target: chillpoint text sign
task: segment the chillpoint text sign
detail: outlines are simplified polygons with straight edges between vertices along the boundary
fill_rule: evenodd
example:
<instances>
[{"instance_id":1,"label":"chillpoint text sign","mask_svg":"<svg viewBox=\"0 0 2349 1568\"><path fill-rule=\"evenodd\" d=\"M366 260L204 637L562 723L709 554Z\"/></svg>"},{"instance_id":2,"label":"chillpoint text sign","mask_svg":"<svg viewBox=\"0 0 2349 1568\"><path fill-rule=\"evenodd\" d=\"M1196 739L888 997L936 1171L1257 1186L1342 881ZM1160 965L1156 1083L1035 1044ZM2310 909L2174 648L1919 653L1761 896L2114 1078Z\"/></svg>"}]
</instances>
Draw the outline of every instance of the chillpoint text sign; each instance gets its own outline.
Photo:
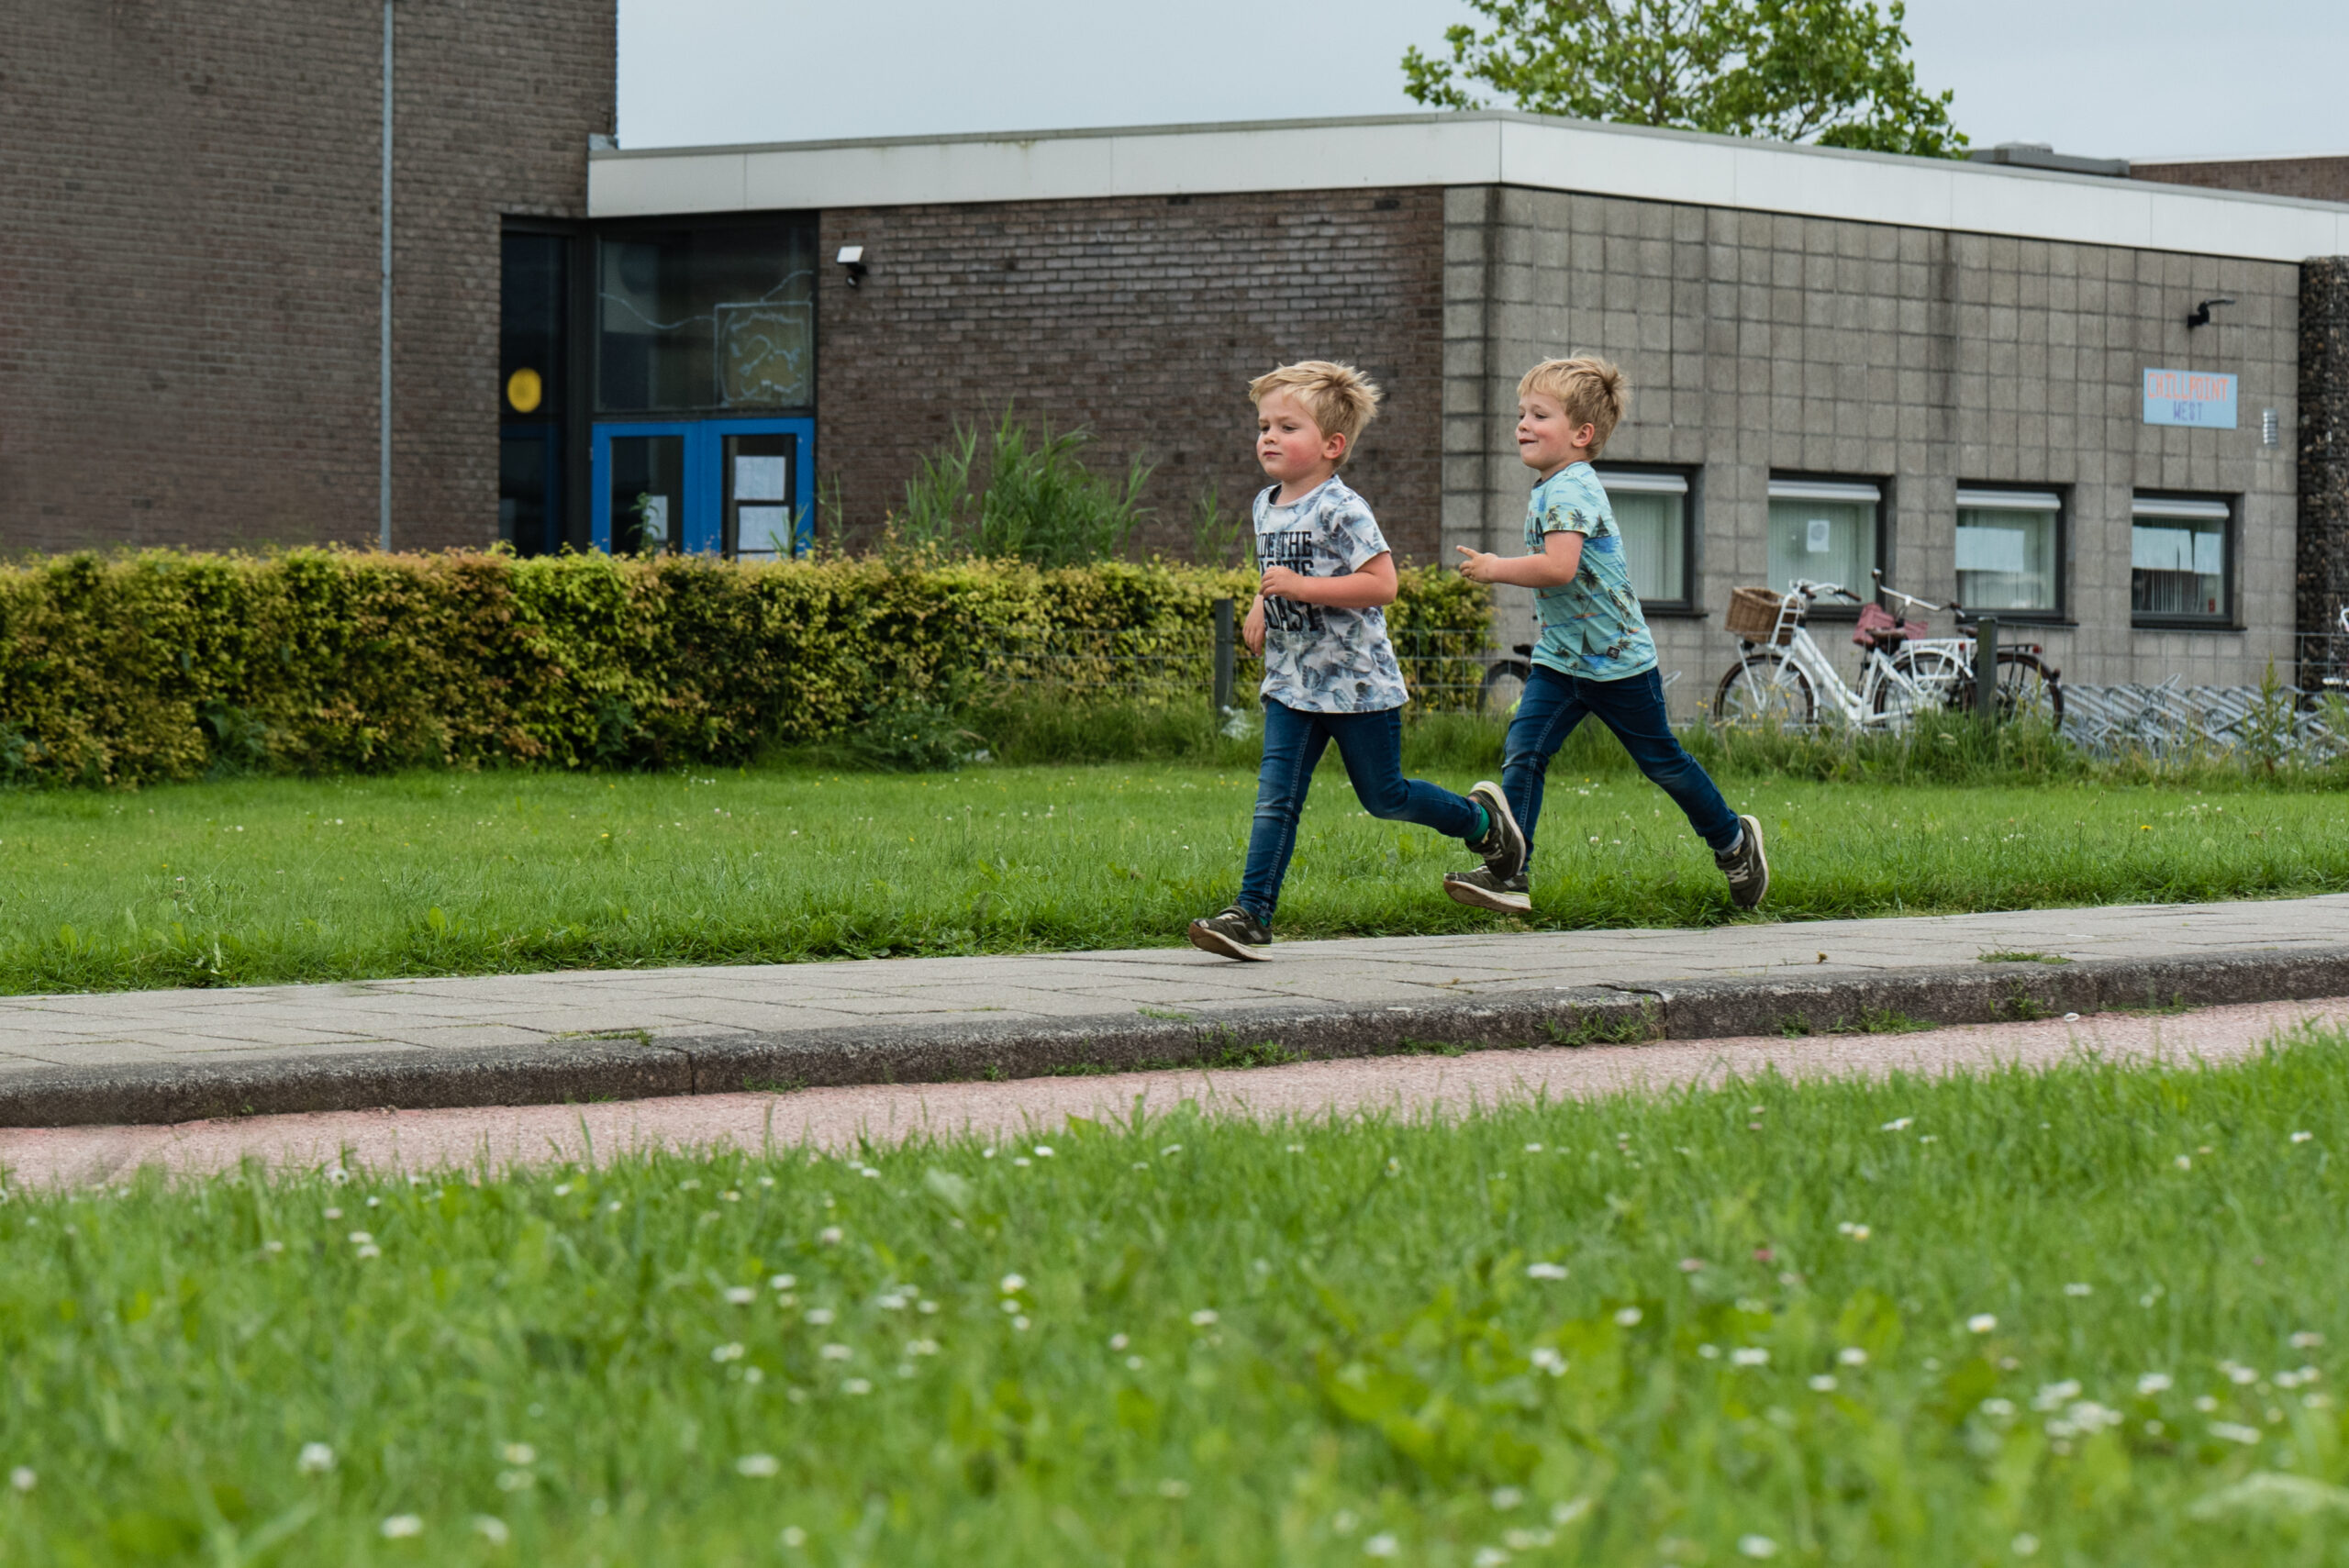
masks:
<instances>
[{"instance_id":1,"label":"chillpoint text sign","mask_svg":"<svg viewBox=\"0 0 2349 1568\"><path fill-rule=\"evenodd\" d=\"M2201 427L2232 429L2237 427L2237 379L2236 375L2164 369L2147 369L2143 373L2143 422L2149 425Z\"/></svg>"}]
</instances>

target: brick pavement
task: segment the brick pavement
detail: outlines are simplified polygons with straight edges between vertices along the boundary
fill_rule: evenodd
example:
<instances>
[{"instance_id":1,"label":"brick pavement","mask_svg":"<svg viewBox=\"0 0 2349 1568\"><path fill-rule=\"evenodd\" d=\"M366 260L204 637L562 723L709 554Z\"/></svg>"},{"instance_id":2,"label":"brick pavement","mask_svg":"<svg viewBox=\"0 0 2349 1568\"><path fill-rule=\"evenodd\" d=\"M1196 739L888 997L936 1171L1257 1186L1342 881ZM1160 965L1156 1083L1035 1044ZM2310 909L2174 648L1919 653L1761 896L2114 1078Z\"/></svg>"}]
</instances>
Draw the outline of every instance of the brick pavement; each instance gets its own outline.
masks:
<instances>
[{"instance_id":1,"label":"brick pavement","mask_svg":"<svg viewBox=\"0 0 2349 1568\"><path fill-rule=\"evenodd\" d=\"M2232 1002L2349 995L2349 897L1739 925L1711 929L1520 933L1280 943L1274 962L1241 965L1182 949L370 981L340 984L0 998L0 1125L174 1120L234 1112L582 1100L846 1083L1022 1076L1059 1070L1219 1059L1268 1044L1283 1056L1366 1055L1440 1044L1504 1045L1831 1030L1884 1009L1948 1024L2124 1005ZM1985 961L1997 951L2040 953L2066 962Z\"/></svg>"}]
</instances>

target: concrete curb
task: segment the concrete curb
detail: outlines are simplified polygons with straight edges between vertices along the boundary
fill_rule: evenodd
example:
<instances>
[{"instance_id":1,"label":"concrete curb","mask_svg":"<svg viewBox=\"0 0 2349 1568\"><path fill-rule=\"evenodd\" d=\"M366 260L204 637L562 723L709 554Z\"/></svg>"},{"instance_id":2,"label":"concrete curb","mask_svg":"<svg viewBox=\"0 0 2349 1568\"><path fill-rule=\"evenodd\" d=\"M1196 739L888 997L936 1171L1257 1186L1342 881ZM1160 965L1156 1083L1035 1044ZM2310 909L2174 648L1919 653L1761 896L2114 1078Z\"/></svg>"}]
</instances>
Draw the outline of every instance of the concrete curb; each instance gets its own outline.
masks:
<instances>
[{"instance_id":1,"label":"concrete curb","mask_svg":"<svg viewBox=\"0 0 2349 1568\"><path fill-rule=\"evenodd\" d=\"M2161 959L1963 964L1886 973L1692 981L1685 984L1533 988L1468 1000L1348 1007L1294 1004L1204 1015L1121 1013L1038 1023L897 1026L655 1038L634 1034L523 1047L278 1056L235 1065L43 1071L12 1076L0 1085L0 1127L180 1122L220 1117L338 1110L566 1103L857 1084L938 1082L1180 1065L1238 1067L1302 1058L1363 1057L1457 1048L1498 1048L1851 1032L1904 1018L1943 1025L1989 1022L2116 1008L2196 1006L2349 995L2349 946Z\"/></svg>"}]
</instances>

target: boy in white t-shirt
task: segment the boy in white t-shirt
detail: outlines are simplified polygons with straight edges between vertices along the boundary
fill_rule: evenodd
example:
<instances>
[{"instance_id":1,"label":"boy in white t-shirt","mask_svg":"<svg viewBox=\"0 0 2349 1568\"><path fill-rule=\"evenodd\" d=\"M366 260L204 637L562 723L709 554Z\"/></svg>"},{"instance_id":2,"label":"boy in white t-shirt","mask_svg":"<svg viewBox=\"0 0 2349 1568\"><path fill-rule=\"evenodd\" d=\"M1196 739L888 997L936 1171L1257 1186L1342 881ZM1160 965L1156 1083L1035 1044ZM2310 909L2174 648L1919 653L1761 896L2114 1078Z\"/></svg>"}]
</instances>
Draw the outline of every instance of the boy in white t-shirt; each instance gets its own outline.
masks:
<instances>
[{"instance_id":1,"label":"boy in white t-shirt","mask_svg":"<svg viewBox=\"0 0 2349 1568\"><path fill-rule=\"evenodd\" d=\"M1258 410L1257 458L1272 484L1255 501L1253 524L1263 581L1242 630L1249 648L1264 655L1264 744L1253 825L1239 896L1220 914L1191 922L1187 938L1201 950L1237 959L1262 960L1311 776L1328 745L1335 741L1362 806L1375 817L1413 821L1457 840L1508 874L1522 876L1523 843L1503 789L1489 781L1477 784L1465 797L1401 773L1401 709L1408 699L1381 608L1398 592L1395 562L1369 508L1338 476L1339 468L1375 414L1380 391L1353 367L1311 360L1279 368L1250 384Z\"/></svg>"}]
</instances>

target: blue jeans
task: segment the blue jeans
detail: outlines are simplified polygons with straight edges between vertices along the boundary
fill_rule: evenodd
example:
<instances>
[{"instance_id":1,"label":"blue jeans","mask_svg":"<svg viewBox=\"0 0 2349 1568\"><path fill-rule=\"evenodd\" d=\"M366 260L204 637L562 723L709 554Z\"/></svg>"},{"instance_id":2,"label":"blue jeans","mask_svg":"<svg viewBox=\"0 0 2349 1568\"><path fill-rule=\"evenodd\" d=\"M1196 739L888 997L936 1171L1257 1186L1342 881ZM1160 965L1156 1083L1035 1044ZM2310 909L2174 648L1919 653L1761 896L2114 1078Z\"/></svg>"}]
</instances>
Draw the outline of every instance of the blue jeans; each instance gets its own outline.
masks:
<instances>
[{"instance_id":1,"label":"blue jeans","mask_svg":"<svg viewBox=\"0 0 2349 1568\"><path fill-rule=\"evenodd\" d=\"M1580 679L1536 663L1506 738L1503 787L1531 851L1542 798L1544 776L1552 758L1586 714L1596 715L1617 737L1644 776L1661 787L1686 814L1692 828L1718 854L1736 845L1742 825L1699 763L1684 750L1668 724L1660 675L1654 671L1609 683Z\"/></svg>"},{"instance_id":2,"label":"blue jeans","mask_svg":"<svg viewBox=\"0 0 2349 1568\"><path fill-rule=\"evenodd\" d=\"M1361 806L1375 817L1413 822L1465 841L1476 836L1479 807L1464 797L1425 782L1403 777L1400 762L1401 709L1362 713L1324 713L1295 709L1269 697L1264 701L1264 738L1258 793L1247 859L1237 903L1257 920L1269 926L1294 847L1297 825L1315 768L1333 740Z\"/></svg>"}]
</instances>

